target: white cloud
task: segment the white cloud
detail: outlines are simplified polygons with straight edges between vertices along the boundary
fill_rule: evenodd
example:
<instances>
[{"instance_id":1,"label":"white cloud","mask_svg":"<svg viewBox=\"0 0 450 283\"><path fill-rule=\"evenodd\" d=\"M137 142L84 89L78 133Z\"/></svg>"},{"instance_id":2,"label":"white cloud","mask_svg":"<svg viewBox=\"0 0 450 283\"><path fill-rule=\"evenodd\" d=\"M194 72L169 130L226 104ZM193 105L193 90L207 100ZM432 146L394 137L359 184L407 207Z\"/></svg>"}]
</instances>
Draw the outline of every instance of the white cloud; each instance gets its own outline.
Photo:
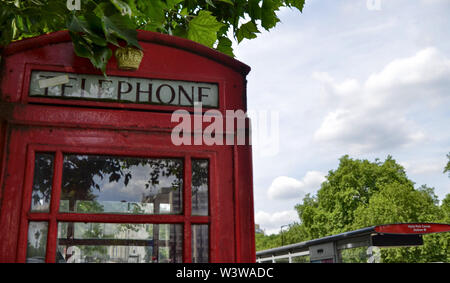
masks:
<instances>
[{"instance_id":1,"label":"white cloud","mask_svg":"<svg viewBox=\"0 0 450 283\"><path fill-rule=\"evenodd\" d=\"M340 146L346 147L350 153L355 154L391 148L399 146L412 144L420 142L425 138L425 134L414 122L403 117L400 113L385 111L363 111L356 109L337 109L326 116L321 126L314 134L314 139L319 142L334 143Z\"/></svg>"},{"instance_id":2,"label":"white cloud","mask_svg":"<svg viewBox=\"0 0 450 283\"><path fill-rule=\"evenodd\" d=\"M366 26L358 26L355 28L338 33L336 36L341 37L346 37L350 39L353 37L358 36L370 34L376 34L381 32L385 32L394 27L398 24L397 20L392 18L387 21L376 25L371 24Z\"/></svg>"},{"instance_id":3,"label":"white cloud","mask_svg":"<svg viewBox=\"0 0 450 283\"><path fill-rule=\"evenodd\" d=\"M401 162L400 164L404 167L407 173L414 174L441 174L446 164L446 159L445 161L443 157L442 159L430 160L432 159L426 160L417 160L405 162ZM445 157L445 155L442 156Z\"/></svg>"},{"instance_id":4,"label":"white cloud","mask_svg":"<svg viewBox=\"0 0 450 283\"><path fill-rule=\"evenodd\" d=\"M287 199L301 196L302 191L301 189L303 185L299 180L289 177L284 176L280 176L275 178L272 183L268 190L268 195L269 199Z\"/></svg>"},{"instance_id":5,"label":"white cloud","mask_svg":"<svg viewBox=\"0 0 450 283\"><path fill-rule=\"evenodd\" d=\"M312 77L320 82L322 82L326 92L343 97L348 96L355 92L359 91L360 87L359 82L355 79L347 79L340 83L336 82L335 79L325 72L313 72Z\"/></svg>"},{"instance_id":6,"label":"white cloud","mask_svg":"<svg viewBox=\"0 0 450 283\"><path fill-rule=\"evenodd\" d=\"M449 1L447 0L423 0L420 2L427 4L449 4Z\"/></svg>"},{"instance_id":7,"label":"white cloud","mask_svg":"<svg viewBox=\"0 0 450 283\"><path fill-rule=\"evenodd\" d=\"M267 192L269 199L295 199L303 197L307 193L311 193L317 190L322 182L325 181L325 174L321 172L315 171L308 171L301 181L294 178L284 176L280 176L274 179L272 183Z\"/></svg>"},{"instance_id":8,"label":"white cloud","mask_svg":"<svg viewBox=\"0 0 450 283\"><path fill-rule=\"evenodd\" d=\"M274 234L279 233L282 225L292 224L295 222L299 222L298 213L294 210L285 210L287 211L282 211L271 213L260 211L256 212L255 217L255 223L260 225L260 226L265 232L265 234Z\"/></svg>"},{"instance_id":9,"label":"white cloud","mask_svg":"<svg viewBox=\"0 0 450 283\"><path fill-rule=\"evenodd\" d=\"M324 117L320 126L314 133L314 140L336 146L345 146L350 154L357 154L377 150L390 149L403 146L417 144L424 141L426 136L426 129L420 126L416 119L410 117L415 108L422 107L422 112L429 107L438 107L439 102L449 98L446 90L450 85L450 60L444 56L436 48L427 48L420 51L411 57L394 60L383 68L380 72L370 75L363 84L354 79L347 79L342 82L338 82L328 74L316 72L312 76L323 84L329 111Z\"/></svg>"},{"instance_id":10,"label":"white cloud","mask_svg":"<svg viewBox=\"0 0 450 283\"><path fill-rule=\"evenodd\" d=\"M435 48L430 47L420 51L412 57L397 59L388 64L381 72L371 75L366 82L365 86L369 91L376 92L398 88L410 85L416 86L417 85L437 82L441 79L448 79L448 75L450 74L450 60L446 58ZM416 92L407 93L408 96L416 94Z\"/></svg>"}]
</instances>

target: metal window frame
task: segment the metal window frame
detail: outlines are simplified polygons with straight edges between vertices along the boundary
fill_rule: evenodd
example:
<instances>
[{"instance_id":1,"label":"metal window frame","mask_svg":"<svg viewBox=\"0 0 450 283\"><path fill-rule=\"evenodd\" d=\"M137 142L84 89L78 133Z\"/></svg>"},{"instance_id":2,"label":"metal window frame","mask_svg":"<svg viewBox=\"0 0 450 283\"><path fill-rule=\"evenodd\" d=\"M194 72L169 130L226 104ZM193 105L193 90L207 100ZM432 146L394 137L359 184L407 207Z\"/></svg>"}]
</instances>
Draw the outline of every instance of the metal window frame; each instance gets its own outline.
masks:
<instances>
[{"instance_id":1,"label":"metal window frame","mask_svg":"<svg viewBox=\"0 0 450 283\"><path fill-rule=\"evenodd\" d=\"M29 221L43 221L48 222L48 229L46 253L46 263L55 263L56 258L58 222L86 222L109 223L181 224L183 224L183 262L188 263L192 261L191 254L191 224L206 224L210 225L209 234L209 261L213 260L212 246L215 237L210 226L214 226L215 211L214 202L217 192L215 182L216 166L216 157L214 153L201 151L195 152L166 150L122 148L113 148L64 146L29 144L27 148L26 167L26 177L24 181L24 195L23 193L17 256L18 262L26 262L28 227ZM71 213L59 213L63 164L64 154L80 154L87 155L91 154L146 158L176 158L183 159L183 213L174 215L141 215L119 214ZM52 188L49 212L31 212L30 207L34 173L35 156L37 152L55 153L52 181ZM191 163L192 159L209 159L209 194L208 198L209 216L192 216L191 211L191 169Z\"/></svg>"}]
</instances>

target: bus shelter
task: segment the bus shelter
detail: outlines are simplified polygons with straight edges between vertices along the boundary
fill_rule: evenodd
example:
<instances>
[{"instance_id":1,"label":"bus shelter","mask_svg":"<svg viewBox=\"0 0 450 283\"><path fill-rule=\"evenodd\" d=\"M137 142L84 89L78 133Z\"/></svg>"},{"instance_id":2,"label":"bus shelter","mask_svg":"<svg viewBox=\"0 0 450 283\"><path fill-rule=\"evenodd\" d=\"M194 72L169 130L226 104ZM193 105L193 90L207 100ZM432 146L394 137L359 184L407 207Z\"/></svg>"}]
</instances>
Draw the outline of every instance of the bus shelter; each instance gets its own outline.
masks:
<instances>
[{"instance_id":1,"label":"bus shelter","mask_svg":"<svg viewBox=\"0 0 450 283\"><path fill-rule=\"evenodd\" d=\"M297 262L326 263L339 263L343 262L343 254L346 250L350 249L366 247L367 262L379 262L379 248L417 246L423 245L423 234L450 232L450 224L432 223L399 223L397 224L390 224L373 226L352 231L316 239L257 252L256 255L258 263L270 262L274 263L279 262L286 262L290 263Z\"/></svg>"}]
</instances>

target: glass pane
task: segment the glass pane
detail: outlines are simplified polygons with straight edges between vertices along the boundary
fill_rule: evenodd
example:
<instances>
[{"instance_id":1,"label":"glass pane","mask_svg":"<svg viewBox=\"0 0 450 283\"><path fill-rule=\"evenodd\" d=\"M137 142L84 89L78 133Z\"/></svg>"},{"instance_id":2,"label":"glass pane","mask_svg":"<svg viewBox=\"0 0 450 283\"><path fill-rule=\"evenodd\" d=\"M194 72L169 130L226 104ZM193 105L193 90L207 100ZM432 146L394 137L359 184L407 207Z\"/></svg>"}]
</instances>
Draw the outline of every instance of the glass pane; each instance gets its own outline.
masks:
<instances>
[{"instance_id":1,"label":"glass pane","mask_svg":"<svg viewBox=\"0 0 450 283\"><path fill-rule=\"evenodd\" d=\"M58 238L57 255L62 259L58 262L77 263L125 263L182 262L183 248L183 224L123 224L101 223L82 223L60 222L58 225Z\"/></svg>"},{"instance_id":2,"label":"glass pane","mask_svg":"<svg viewBox=\"0 0 450 283\"><path fill-rule=\"evenodd\" d=\"M192 243L192 263L205 263L209 262L209 225L192 225L191 235Z\"/></svg>"},{"instance_id":3,"label":"glass pane","mask_svg":"<svg viewBox=\"0 0 450 283\"><path fill-rule=\"evenodd\" d=\"M50 202L52 185L53 171L54 158L53 154L41 153L35 153L35 160L34 175L32 192L31 211L34 212L48 212Z\"/></svg>"},{"instance_id":4,"label":"glass pane","mask_svg":"<svg viewBox=\"0 0 450 283\"><path fill-rule=\"evenodd\" d=\"M340 250L341 261L344 263L366 263L368 259L367 251L367 247L357 247L359 248L345 249Z\"/></svg>"},{"instance_id":5,"label":"glass pane","mask_svg":"<svg viewBox=\"0 0 450 283\"><path fill-rule=\"evenodd\" d=\"M30 222L29 225L28 230L27 253L27 258L26 263L41 263L45 262L47 241L48 223L46 222Z\"/></svg>"},{"instance_id":6,"label":"glass pane","mask_svg":"<svg viewBox=\"0 0 450 283\"><path fill-rule=\"evenodd\" d=\"M149 214L182 214L183 161L175 159L151 159L85 155L66 155L64 158L62 188L60 207L60 212L97 213Z\"/></svg>"},{"instance_id":7,"label":"glass pane","mask_svg":"<svg viewBox=\"0 0 450 283\"><path fill-rule=\"evenodd\" d=\"M293 257L292 259L292 263L310 263L310 259L309 255L306 255L304 256Z\"/></svg>"},{"instance_id":8,"label":"glass pane","mask_svg":"<svg viewBox=\"0 0 450 283\"><path fill-rule=\"evenodd\" d=\"M209 176L209 160L192 160L192 215L198 215L203 216L208 215L208 206Z\"/></svg>"}]
</instances>

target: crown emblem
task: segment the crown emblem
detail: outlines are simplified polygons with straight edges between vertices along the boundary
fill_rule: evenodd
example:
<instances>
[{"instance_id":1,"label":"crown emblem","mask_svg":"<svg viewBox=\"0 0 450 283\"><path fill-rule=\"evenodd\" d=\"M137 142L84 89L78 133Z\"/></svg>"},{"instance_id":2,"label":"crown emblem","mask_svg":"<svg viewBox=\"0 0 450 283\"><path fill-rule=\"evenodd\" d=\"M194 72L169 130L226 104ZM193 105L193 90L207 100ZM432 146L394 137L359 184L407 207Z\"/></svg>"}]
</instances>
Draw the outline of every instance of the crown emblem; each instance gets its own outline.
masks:
<instances>
[{"instance_id":1,"label":"crown emblem","mask_svg":"<svg viewBox=\"0 0 450 283\"><path fill-rule=\"evenodd\" d=\"M115 56L117 60L118 66L119 69L126 70L136 70L138 69L141 62L144 54L143 51L133 47L128 46L126 47L119 47L115 52Z\"/></svg>"}]
</instances>

